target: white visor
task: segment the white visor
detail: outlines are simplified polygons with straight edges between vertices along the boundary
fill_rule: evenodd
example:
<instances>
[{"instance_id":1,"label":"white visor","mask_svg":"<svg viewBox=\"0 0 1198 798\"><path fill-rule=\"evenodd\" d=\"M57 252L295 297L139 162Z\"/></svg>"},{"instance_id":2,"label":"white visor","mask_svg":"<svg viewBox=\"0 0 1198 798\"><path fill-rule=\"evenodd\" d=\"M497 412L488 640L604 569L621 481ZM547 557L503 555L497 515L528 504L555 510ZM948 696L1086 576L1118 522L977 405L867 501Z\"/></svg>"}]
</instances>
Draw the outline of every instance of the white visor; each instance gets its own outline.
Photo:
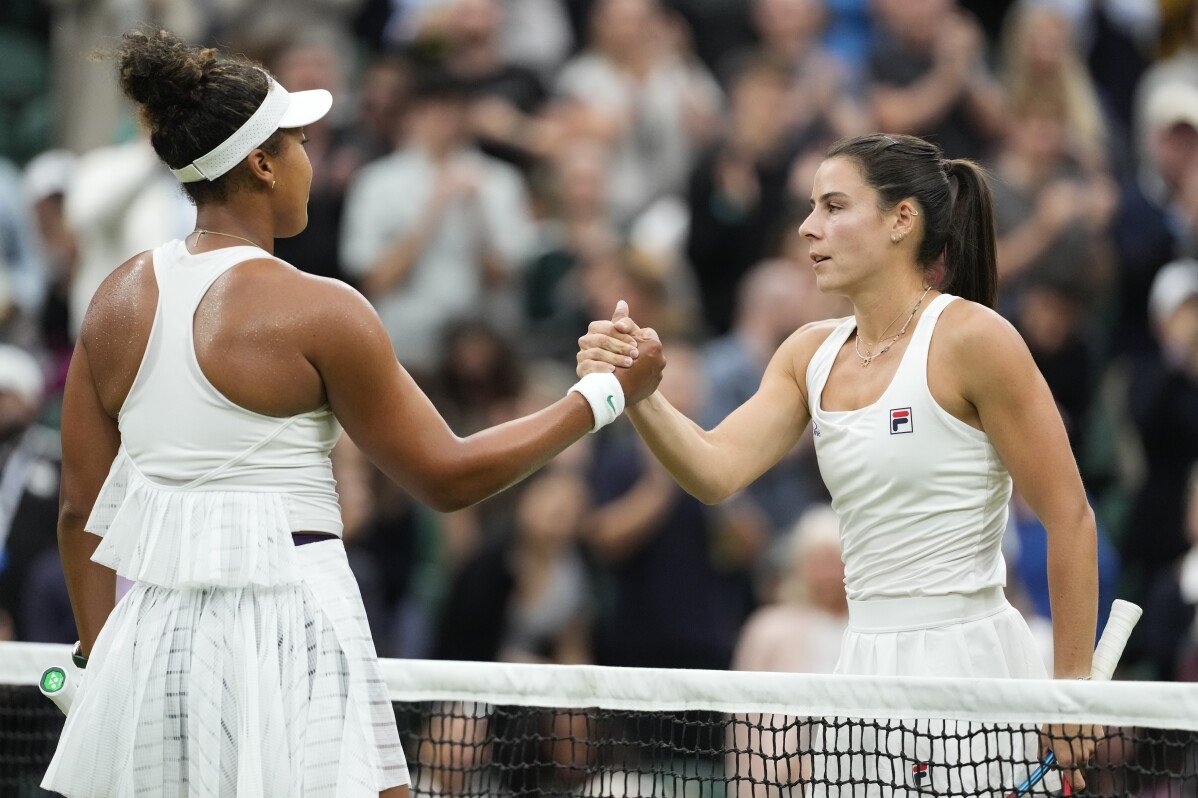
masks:
<instances>
[{"instance_id":1,"label":"white visor","mask_svg":"<svg viewBox=\"0 0 1198 798\"><path fill-rule=\"evenodd\" d=\"M270 89L262 104L248 120L227 139L211 151L184 167L171 170L175 177L183 183L217 179L232 169L279 129L300 127L311 124L325 116L332 104L331 94L327 90L319 89L289 93L269 75Z\"/></svg>"}]
</instances>

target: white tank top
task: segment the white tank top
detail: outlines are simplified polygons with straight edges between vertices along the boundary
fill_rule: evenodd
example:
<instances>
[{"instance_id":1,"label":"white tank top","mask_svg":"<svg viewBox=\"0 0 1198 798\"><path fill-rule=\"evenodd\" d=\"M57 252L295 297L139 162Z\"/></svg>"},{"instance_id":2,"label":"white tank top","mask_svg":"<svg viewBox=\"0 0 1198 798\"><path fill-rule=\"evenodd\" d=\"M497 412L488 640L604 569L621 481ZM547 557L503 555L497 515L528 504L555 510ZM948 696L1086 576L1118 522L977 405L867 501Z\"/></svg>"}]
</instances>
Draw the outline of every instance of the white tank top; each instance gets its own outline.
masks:
<instances>
[{"instance_id":1,"label":"white tank top","mask_svg":"<svg viewBox=\"0 0 1198 798\"><path fill-rule=\"evenodd\" d=\"M294 582L299 578L290 534L298 530L342 534L342 524L329 455L342 430L327 406L293 417L271 417L242 408L221 394L203 374L194 350L193 325L196 308L214 282L228 270L248 260L272 257L258 247L242 246L193 255L177 239L152 251L159 298L145 355L118 418L122 443L86 528L104 537L93 558L128 578L172 587L270 585Z\"/></svg>"},{"instance_id":2,"label":"white tank top","mask_svg":"<svg viewBox=\"0 0 1198 798\"><path fill-rule=\"evenodd\" d=\"M842 322L813 355L806 376L818 465L840 520L847 596L851 601L968 593L1005 584L1005 563L999 550L1012 488L1010 476L986 434L946 412L933 398L926 383L929 346L938 317L955 297L943 294L932 301L919 320L891 384L873 405L850 411L826 411L821 408L821 395L838 352L856 328L853 316Z\"/></svg>"}]
</instances>

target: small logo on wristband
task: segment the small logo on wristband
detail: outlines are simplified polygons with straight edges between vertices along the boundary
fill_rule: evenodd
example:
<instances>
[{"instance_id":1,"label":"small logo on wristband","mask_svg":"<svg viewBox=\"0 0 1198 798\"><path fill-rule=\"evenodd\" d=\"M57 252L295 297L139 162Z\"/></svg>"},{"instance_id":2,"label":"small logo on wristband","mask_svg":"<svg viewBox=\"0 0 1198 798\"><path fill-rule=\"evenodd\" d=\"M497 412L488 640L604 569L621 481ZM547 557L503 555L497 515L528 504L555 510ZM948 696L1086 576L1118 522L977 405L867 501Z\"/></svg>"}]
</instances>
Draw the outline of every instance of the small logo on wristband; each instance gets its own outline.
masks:
<instances>
[{"instance_id":1,"label":"small logo on wristband","mask_svg":"<svg viewBox=\"0 0 1198 798\"><path fill-rule=\"evenodd\" d=\"M618 413L615 404L613 395L609 394L606 398L607 403L614 415Z\"/></svg>"}]
</instances>

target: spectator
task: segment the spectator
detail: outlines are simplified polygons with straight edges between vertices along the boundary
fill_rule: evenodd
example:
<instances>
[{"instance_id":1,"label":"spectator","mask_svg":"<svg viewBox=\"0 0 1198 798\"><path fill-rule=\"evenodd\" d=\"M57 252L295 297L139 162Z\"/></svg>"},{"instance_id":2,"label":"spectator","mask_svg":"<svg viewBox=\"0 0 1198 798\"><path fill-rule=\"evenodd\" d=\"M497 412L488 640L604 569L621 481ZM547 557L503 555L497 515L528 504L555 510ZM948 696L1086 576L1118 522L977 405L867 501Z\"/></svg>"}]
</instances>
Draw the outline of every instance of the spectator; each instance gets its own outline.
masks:
<instances>
[{"instance_id":1,"label":"spectator","mask_svg":"<svg viewBox=\"0 0 1198 798\"><path fill-rule=\"evenodd\" d=\"M1181 533L1186 476L1198 458L1198 261L1186 259L1168 264L1155 276L1150 296L1150 317L1158 346L1156 352L1133 360L1129 409L1140 434L1146 465L1145 481L1132 511L1131 528L1135 531L1126 541L1122 554L1125 562L1139 566L1142 578L1154 578L1155 572L1185 551L1186 541Z\"/></svg>"},{"instance_id":2,"label":"spectator","mask_svg":"<svg viewBox=\"0 0 1198 798\"><path fill-rule=\"evenodd\" d=\"M534 235L522 179L513 168L481 153L469 141L466 128L466 97L461 83L444 75L425 76L409 113L409 140L395 153L364 168L348 190L341 245L342 263L376 306L402 363L412 371L427 373L436 363L436 343L445 327L452 321L481 313L509 332L521 321L512 292L515 274L525 263Z\"/></svg>"},{"instance_id":3,"label":"spectator","mask_svg":"<svg viewBox=\"0 0 1198 798\"><path fill-rule=\"evenodd\" d=\"M28 320L36 317L45 289L45 276L37 255L36 236L32 219L28 212L19 170L7 160L0 158L0 274L4 278L8 302L0 303L0 341L12 336L4 334L4 329L12 319L6 319L6 309L2 306L12 302L9 312Z\"/></svg>"},{"instance_id":4,"label":"spectator","mask_svg":"<svg viewBox=\"0 0 1198 798\"><path fill-rule=\"evenodd\" d=\"M978 23L958 8L956 0L878 0L877 8L881 31L870 57L867 92L877 129L927 137L943 149L947 157L982 158L1002 130L1004 107L1002 92L984 60L984 40Z\"/></svg>"},{"instance_id":5,"label":"spectator","mask_svg":"<svg viewBox=\"0 0 1198 798\"><path fill-rule=\"evenodd\" d=\"M808 507L790 532L776 547L781 573L772 602L751 614L741 633L732 665L735 670L791 672L833 673L842 635L847 627L848 613L844 584L844 567L841 557L838 518L828 505L818 504Z\"/></svg>"},{"instance_id":6,"label":"spectator","mask_svg":"<svg viewBox=\"0 0 1198 798\"><path fill-rule=\"evenodd\" d=\"M569 142L545 166L538 177L543 212L535 254L528 267L525 286L525 309L532 326L539 354L569 359L574 356L578 331L584 329L590 319L583 290L584 272L593 264L609 257L618 248L619 238L610 214L610 151L596 140L582 139Z\"/></svg>"},{"instance_id":7,"label":"spectator","mask_svg":"<svg viewBox=\"0 0 1198 798\"><path fill-rule=\"evenodd\" d=\"M1027 98L1043 91L1059 99L1065 128L1064 150L1081 166L1091 171L1105 168L1109 160L1109 124L1104 115L1095 84L1086 67L1072 20L1059 6L1040 0L1024 0L1014 5L1008 14L1002 36L1003 62L1003 79L1009 98Z\"/></svg>"},{"instance_id":8,"label":"spectator","mask_svg":"<svg viewBox=\"0 0 1198 798\"><path fill-rule=\"evenodd\" d=\"M24 179L25 197L32 210L45 287L37 314L38 339L43 349L47 350L55 363L48 392L57 393L65 383L65 373L73 348L73 341L69 326L68 307L70 283L78 261L78 244L65 218L65 193L75 167L75 156L63 150L52 150L35 157L26 167Z\"/></svg>"},{"instance_id":9,"label":"spectator","mask_svg":"<svg viewBox=\"0 0 1198 798\"><path fill-rule=\"evenodd\" d=\"M72 337L77 334L93 294L112 269L139 252L151 249L164 240L181 239L195 227L195 209L145 137L128 143L94 150L81 156L76 164L74 176L67 188L65 208L67 222L78 242L79 261L70 290L69 314Z\"/></svg>"},{"instance_id":10,"label":"spectator","mask_svg":"<svg viewBox=\"0 0 1198 798\"><path fill-rule=\"evenodd\" d=\"M704 368L708 376L710 394L702 426L713 429L731 412L742 405L757 391L769 360L784 341L804 324L827 317L809 266L785 260L764 261L748 273L738 290L736 322L728 334L710 342L703 352ZM819 478L810 437L806 436L790 455L746 489L741 500L751 501L765 513L773 530L788 529L809 504L824 497L825 491Z\"/></svg>"},{"instance_id":11,"label":"spectator","mask_svg":"<svg viewBox=\"0 0 1198 798\"><path fill-rule=\"evenodd\" d=\"M791 672L832 673L848 619L837 515L826 505L814 505L807 510L790 534L778 546L782 574L774 602L754 612L742 629L732 666L736 670ZM766 783L795 783L803 774L802 751L811 750L806 731L795 717L753 714L739 717L728 731L728 770L737 776L737 798L766 798Z\"/></svg>"},{"instance_id":12,"label":"spectator","mask_svg":"<svg viewBox=\"0 0 1198 798\"><path fill-rule=\"evenodd\" d=\"M788 182L797 144L780 108L786 107L791 82L786 70L770 59L754 58L744 63L730 87L731 113L725 138L700 159L689 181L690 227L686 253L696 276L707 324L715 334L727 333L732 323L733 307L739 283L747 271L764 257L766 248L786 208Z\"/></svg>"},{"instance_id":13,"label":"spectator","mask_svg":"<svg viewBox=\"0 0 1198 798\"><path fill-rule=\"evenodd\" d=\"M1107 231L1117 200L1117 188L1105 173L1088 170L1070 155L1065 98L1046 86L1014 98L1009 126L994 171L993 191L998 241L999 309L1012 320L1018 317L1027 287L1046 282L1071 288L1072 292L1093 302L1102 297L1102 288L1109 280L1112 269Z\"/></svg>"},{"instance_id":14,"label":"spectator","mask_svg":"<svg viewBox=\"0 0 1198 798\"><path fill-rule=\"evenodd\" d=\"M308 205L308 225L301 233L291 238L277 240L275 248L276 255L308 273L339 279L344 278L338 253L345 193L350 182L372 153L360 147L340 121L346 117L345 109L334 107L333 113L304 128L305 150L313 167L313 176ZM280 82L296 90L326 89L336 98L345 97L342 87L345 82L341 57L328 40L312 38L299 40L283 48L276 58L274 72Z\"/></svg>"},{"instance_id":15,"label":"spectator","mask_svg":"<svg viewBox=\"0 0 1198 798\"><path fill-rule=\"evenodd\" d=\"M1161 83L1146 100L1144 115L1147 133L1148 169L1145 177L1150 183L1150 195L1166 208L1170 224L1179 243L1180 255L1198 255L1198 88L1179 81Z\"/></svg>"},{"instance_id":16,"label":"spectator","mask_svg":"<svg viewBox=\"0 0 1198 798\"><path fill-rule=\"evenodd\" d=\"M455 577L440 628L439 658L496 661L580 663L590 662L589 589L588 576L577 545L577 537L588 511L589 499L585 483L568 469L552 469L530 481L519 497L514 529L483 543Z\"/></svg>"},{"instance_id":17,"label":"spectator","mask_svg":"<svg viewBox=\"0 0 1198 798\"><path fill-rule=\"evenodd\" d=\"M1189 547L1179 559L1148 587L1145 612L1139 636L1148 661L1153 665L1153 678L1198 682L1198 466L1190 471L1187 485L1183 532Z\"/></svg>"},{"instance_id":18,"label":"spectator","mask_svg":"<svg viewBox=\"0 0 1198 798\"><path fill-rule=\"evenodd\" d=\"M707 507L678 488L627 427L622 434L608 434L596 440L595 460L589 481L595 491L595 508L589 515L585 540L598 564L597 582L611 599L596 618L596 659L600 665L726 669L730 664L736 636L751 606L747 570L767 536L757 517L736 515L736 507ZM674 349L661 391L693 412L699 411L703 400L697 359L683 347Z\"/></svg>"},{"instance_id":19,"label":"spectator","mask_svg":"<svg viewBox=\"0 0 1198 798\"><path fill-rule=\"evenodd\" d=\"M450 6L452 15L447 22L447 46L446 69L465 84L470 97L469 121L471 132L484 152L523 168L531 167L535 157L548 152L554 144L554 124L537 117L548 97L547 90L536 70L506 61L500 38L500 29L506 9L496 0L453 0Z\"/></svg>"},{"instance_id":20,"label":"spectator","mask_svg":"<svg viewBox=\"0 0 1198 798\"><path fill-rule=\"evenodd\" d=\"M66 626L37 603L53 606L66 596L66 585L57 556L58 487L61 469L61 447L57 432L35 423L42 406L44 383L40 367L29 353L10 345L0 345L0 615L15 626L17 640L52 642L73 642L75 634L67 602L56 605L68 608ZM32 578L48 591L39 596L28 589ZM31 604L25 600L32 595L36 600ZM37 576L48 572L48 579Z\"/></svg>"},{"instance_id":21,"label":"spectator","mask_svg":"<svg viewBox=\"0 0 1198 798\"><path fill-rule=\"evenodd\" d=\"M759 40L756 47L743 50L726 59L720 77L726 80L738 75L747 59L756 58L773 62L789 74L789 95L784 103L774 109L776 114L781 107L784 126L805 142L813 139L823 142L865 132L869 122L855 100L848 69L821 44L820 36L828 22L828 10L824 0L753 0L751 18Z\"/></svg>"},{"instance_id":22,"label":"spectator","mask_svg":"<svg viewBox=\"0 0 1198 798\"><path fill-rule=\"evenodd\" d=\"M571 127L578 133L588 133L610 143L614 150L612 185L618 223L627 224L656 199L668 193L681 193L695 153L712 135L720 103L720 91L708 71L676 43L680 38L655 0L598 0L592 10L590 39L586 51L565 65L558 77L557 91L573 108Z\"/></svg>"}]
</instances>

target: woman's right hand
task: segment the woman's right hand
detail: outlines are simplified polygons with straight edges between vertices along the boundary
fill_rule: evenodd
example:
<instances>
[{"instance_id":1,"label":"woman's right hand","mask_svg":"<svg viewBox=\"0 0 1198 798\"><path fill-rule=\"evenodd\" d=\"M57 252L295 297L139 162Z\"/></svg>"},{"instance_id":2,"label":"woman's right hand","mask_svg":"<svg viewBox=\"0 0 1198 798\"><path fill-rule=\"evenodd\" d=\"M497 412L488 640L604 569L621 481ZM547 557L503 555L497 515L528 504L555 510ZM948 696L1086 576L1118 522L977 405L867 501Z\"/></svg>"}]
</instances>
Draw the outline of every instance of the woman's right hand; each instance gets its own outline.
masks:
<instances>
[{"instance_id":1,"label":"woman's right hand","mask_svg":"<svg viewBox=\"0 0 1198 798\"><path fill-rule=\"evenodd\" d=\"M614 372L624 390L626 406L632 405L652 394L659 385L666 362L659 337L652 328L641 328L629 317L627 304L620 299L611 320L594 321L589 325L587 333L579 339L579 351L577 357L577 373L580 378L590 373Z\"/></svg>"}]
</instances>

